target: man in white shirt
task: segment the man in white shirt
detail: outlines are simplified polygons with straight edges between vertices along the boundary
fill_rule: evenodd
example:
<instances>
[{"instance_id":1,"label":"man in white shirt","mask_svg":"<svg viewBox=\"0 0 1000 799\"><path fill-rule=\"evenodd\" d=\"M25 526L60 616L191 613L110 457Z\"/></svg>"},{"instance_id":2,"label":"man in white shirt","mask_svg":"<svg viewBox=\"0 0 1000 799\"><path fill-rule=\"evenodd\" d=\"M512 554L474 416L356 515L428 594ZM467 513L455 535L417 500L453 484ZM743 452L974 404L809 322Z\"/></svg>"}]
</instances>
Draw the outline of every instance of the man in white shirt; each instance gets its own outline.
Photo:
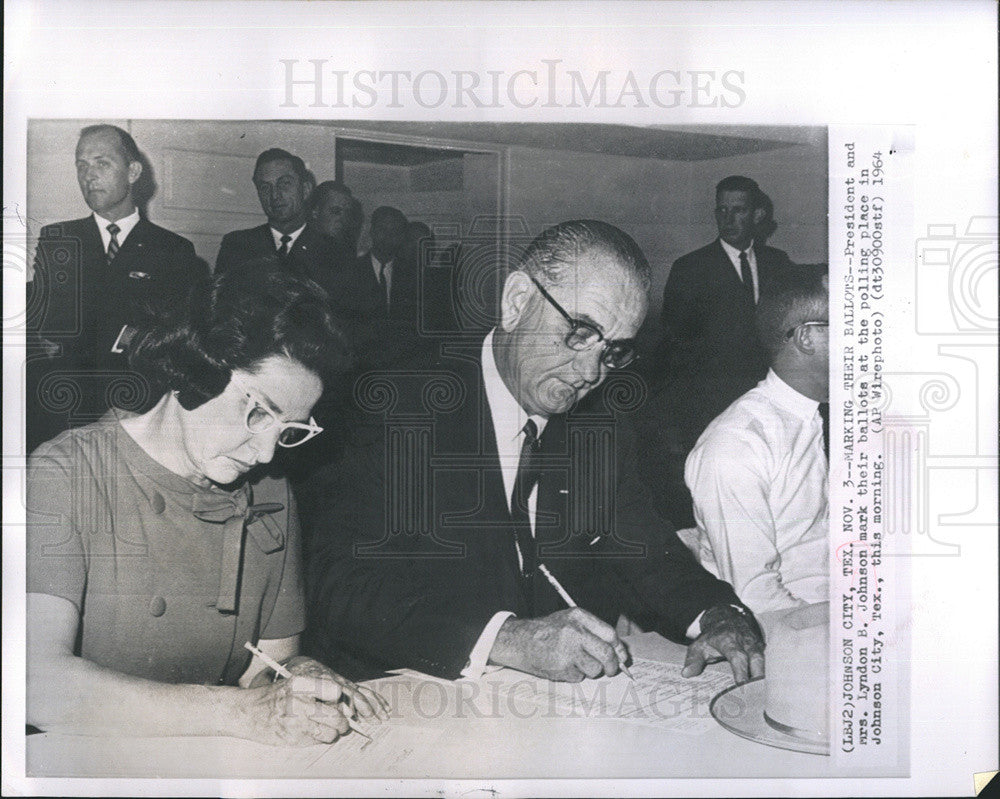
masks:
<instances>
[{"instance_id":1,"label":"man in white shirt","mask_svg":"<svg viewBox=\"0 0 1000 799\"><path fill-rule=\"evenodd\" d=\"M131 134L118 127L104 124L83 128L75 152L76 174L83 199L92 212L88 217L45 226L39 236L28 294L28 349L26 407L28 452L66 428L96 421L114 400L131 410L139 410L150 397L149 386L128 369L126 358L128 344L140 329L181 301L194 281L208 274L207 266L197 258L190 241L141 217L134 194L143 170L142 156Z\"/></svg>"},{"instance_id":2,"label":"man in white shirt","mask_svg":"<svg viewBox=\"0 0 1000 799\"><path fill-rule=\"evenodd\" d=\"M343 653L386 668L410 667L443 677L478 676L488 666L505 666L552 679L573 681L617 672L628 657L612 626L621 613L678 641L690 641L685 675L698 674L716 650L729 659L738 682L763 674L762 642L753 618L728 586L703 570L652 506L636 471L633 443L611 413L573 412L579 401L634 357L634 337L646 313L650 268L638 247L625 233L603 222L582 219L548 228L530 245L503 285L499 325L482 341L449 344L435 363L411 363L406 370L364 375L353 394L367 416L356 437L360 442L300 496L309 549L310 641L319 658L340 663Z\"/></svg>"},{"instance_id":3,"label":"man in white shirt","mask_svg":"<svg viewBox=\"0 0 1000 799\"><path fill-rule=\"evenodd\" d=\"M732 584L742 601L757 613L828 600L828 468L824 424L828 424L829 353L829 303L827 277L815 267L795 267L777 293L763 298L756 312L760 338L772 358L767 376L710 423L686 461L685 478L693 498L697 531L691 547L705 568Z\"/></svg>"}]
</instances>

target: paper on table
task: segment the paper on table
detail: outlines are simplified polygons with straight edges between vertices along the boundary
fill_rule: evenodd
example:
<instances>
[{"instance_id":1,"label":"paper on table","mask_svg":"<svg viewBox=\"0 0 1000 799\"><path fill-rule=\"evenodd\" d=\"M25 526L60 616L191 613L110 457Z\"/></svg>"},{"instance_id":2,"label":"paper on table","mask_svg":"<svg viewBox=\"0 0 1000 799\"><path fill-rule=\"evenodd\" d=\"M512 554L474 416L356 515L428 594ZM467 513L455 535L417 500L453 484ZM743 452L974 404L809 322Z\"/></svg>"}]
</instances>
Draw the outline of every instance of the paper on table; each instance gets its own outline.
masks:
<instances>
[{"instance_id":1,"label":"paper on table","mask_svg":"<svg viewBox=\"0 0 1000 799\"><path fill-rule=\"evenodd\" d=\"M224 737L177 736L150 738L107 738L94 736L43 734L30 737L26 765L29 774L36 776L101 777L138 777L205 778L222 775L228 778L282 778L379 776L394 775L397 767L411 759L419 760L427 746L433 746L438 736L394 720L363 726L364 731L372 737L371 743L353 731L332 744L303 747L268 745L248 740Z\"/></svg>"},{"instance_id":2,"label":"paper on table","mask_svg":"<svg viewBox=\"0 0 1000 799\"><path fill-rule=\"evenodd\" d=\"M634 681L622 674L578 683L529 682L522 680L511 686L512 699L534 703L553 718L611 718L683 732L699 732L715 723L709 712L710 699L734 683L730 671L708 670L698 677L687 678L680 675L683 666L646 659L634 659L630 668Z\"/></svg>"},{"instance_id":3,"label":"paper on table","mask_svg":"<svg viewBox=\"0 0 1000 799\"><path fill-rule=\"evenodd\" d=\"M359 770L370 771L372 763L378 762L385 768L389 769L406 761L414 752L416 743L425 738L424 731L419 728L391 721L382 723L358 724L364 733L370 736L371 741L353 731L332 744L303 751L304 761L300 766L304 777L312 771L326 772L342 770L348 772ZM317 748L321 750L317 755L312 751Z\"/></svg>"}]
</instances>

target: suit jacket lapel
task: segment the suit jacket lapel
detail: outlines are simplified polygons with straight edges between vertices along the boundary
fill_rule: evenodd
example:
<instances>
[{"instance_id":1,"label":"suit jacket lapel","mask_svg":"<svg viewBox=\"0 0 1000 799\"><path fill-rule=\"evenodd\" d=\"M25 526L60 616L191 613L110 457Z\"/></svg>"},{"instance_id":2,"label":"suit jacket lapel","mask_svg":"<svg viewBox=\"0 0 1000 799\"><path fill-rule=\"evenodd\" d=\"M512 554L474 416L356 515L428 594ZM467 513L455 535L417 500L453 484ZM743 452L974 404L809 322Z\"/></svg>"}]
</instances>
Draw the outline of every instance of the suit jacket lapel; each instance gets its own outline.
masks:
<instances>
[{"instance_id":1,"label":"suit jacket lapel","mask_svg":"<svg viewBox=\"0 0 1000 799\"><path fill-rule=\"evenodd\" d=\"M471 536L475 537L477 545L486 549L485 556L498 566L494 570L495 584L487 589L496 592L514 609L524 613L527 600L519 574L514 527L511 518L496 443L496 435L483 381L479 341L475 353L464 347L461 356L445 358L448 370L454 370L468 393L459 413L450 416L439 426L435 451L442 453L445 460L453 457L465 464L458 469L473 471L477 476L479 496L455 496L455 507L463 509L457 514L465 519ZM520 608L514 608L514 602L520 603Z\"/></svg>"},{"instance_id":2,"label":"suit jacket lapel","mask_svg":"<svg viewBox=\"0 0 1000 799\"><path fill-rule=\"evenodd\" d=\"M98 269L99 274L103 274L104 270L99 268L106 266L106 253L98 226L92 214L81 221L80 229L82 233L82 240L81 245L83 252L83 259L85 264L93 263Z\"/></svg>"},{"instance_id":3,"label":"suit jacket lapel","mask_svg":"<svg viewBox=\"0 0 1000 799\"><path fill-rule=\"evenodd\" d=\"M121 270L126 270L136 262L141 262L143 253L148 245L149 233L151 224L141 216L139 221L133 228L122 244L117 255L112 263L112 267Z\"/></svg>"},{"instance_id":4,"label":"suit jacket lapel","mask_svg":"<svg viewBox=\"0 0 1000 799\"><path fill-rule=\"evenodd\" d=\"M717 266L721 277L732 287L742 289L743 285L741 280L736 271L731 260L721 244L721 240L717 239L715 243L716 257Z\"/></svg>"},{"instance_id":5,"label":"suit jacket lapel","mask_svg":"<svg viewBox=\"0 0 1000 799\"><path fill-rule=\"evenodd\" d=\"M290 251L290 255L297 255L306 258L311 257L314 251L319 245L309 227L307 226L295 241Z\"/></svg>"}]
</instances>

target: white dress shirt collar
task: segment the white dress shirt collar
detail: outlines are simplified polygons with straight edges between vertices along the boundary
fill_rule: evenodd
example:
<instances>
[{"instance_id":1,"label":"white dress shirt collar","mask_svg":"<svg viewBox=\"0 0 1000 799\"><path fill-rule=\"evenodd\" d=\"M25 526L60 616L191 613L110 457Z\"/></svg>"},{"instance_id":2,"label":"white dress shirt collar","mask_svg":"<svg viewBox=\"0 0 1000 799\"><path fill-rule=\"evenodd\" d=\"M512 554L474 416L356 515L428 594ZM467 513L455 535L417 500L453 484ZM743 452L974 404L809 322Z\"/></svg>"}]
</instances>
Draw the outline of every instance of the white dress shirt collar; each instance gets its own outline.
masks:
<instances>
[{"instance_id":1,"label":"white dress shirt collar","mask_svg":"<svg viewBox=\"0 0 1000 799\"><path fill-rule=\"evenodd\" d=\"M719 241L727 255L737 268L738 270L739 262L739 254L742 252L746 252L749 258L754 258L754 243L752 239L750 244L745 250L741 250L733 246L720 237Z\"/></svg>"},{"instance_id":2,"label":"white dress shirt collar","mask_svg":"<svg viewBox=\"0 0 1000 799\"><path fill-rule=\"evenodd\" d=\"M535 422L540 438L547 422L547 418L535 415L530 415L523 409L507 387L498 370L493 351L493 330L484 339L481 356L484 386L496 438L496 444L504 479L505 489L508 500L513 490L524 435L523 428L529 417Z\"/></svg>"},{"instance_id":3,"label":"white dress shirt collar","mask_svg":"<svg viewBox=\"0 0 1000 799\"><path fill-rule=\"evenodd\" d=\"M280 250L282 237L286 234L272 227L269 227L274 243L276 250ZM288 244L289 252L306 227L304 223L301 227L294 231L287 234L291 238Z\"/></svg>"},{"instance_id":4,"label":"white dress shirt collar","mask_svg":"<svg viewBox=\"0 0 1000 799\"><path fill-rule=\"evenodd\" d=\"M132 213L127 216L117 220L113 223L119 227L119 231L116 236L119 246L123 245L127 237L141 219L137 207ZM110 242L111 235L107 228L111 221L94 212L93 217L99 230L105 252L107 252L108 246Z\"/></svg>"},{"instance_id":5,"label":"white dress shirt collar","mask_svg":"<svg viewBox=\"0 0 1000 799\"><path fill-rule=\"evenodd\" d=\"M371 251L369 255L371 263L373 269L377 280L384 276L386 285L387 299L392 296L392 288L393 268L395 259L390 259L383 264Z\"/></svg>"},{"instance_id":6,"label":"white dress shirt collar","mask_svg":"<svg viewBox=\"0 0 1000 799\"><path fill-rule=\"evenodd\" d=\"M802 419L806 421L813 419L817 412L819 403L795 390L781 379L773 370L769 369L765 379L757 386L766 396L776 404Z\"/></svg>"}]
</instances>

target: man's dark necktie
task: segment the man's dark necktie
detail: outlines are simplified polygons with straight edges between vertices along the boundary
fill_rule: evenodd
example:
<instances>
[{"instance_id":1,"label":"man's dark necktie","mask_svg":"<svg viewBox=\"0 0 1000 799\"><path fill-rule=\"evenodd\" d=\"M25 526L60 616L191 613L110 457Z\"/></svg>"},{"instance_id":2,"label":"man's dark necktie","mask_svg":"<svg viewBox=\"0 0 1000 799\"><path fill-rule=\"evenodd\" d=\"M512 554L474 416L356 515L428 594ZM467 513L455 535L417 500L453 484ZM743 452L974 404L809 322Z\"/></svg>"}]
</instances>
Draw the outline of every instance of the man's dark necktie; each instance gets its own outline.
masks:
<instances>
[{"instance_id":1,"label":"man's dark necktie","mask_svg":"<svg viewBox=\"0 0 1000 799\"><path fill-rule=\"evenodd\" d=\"M511 515L514 523L517 543L521 554L522 566L522 574L527 577L533 575L536 564L536 543L532 534L528 509L528 499L538 480L537 460L536 455L540 448L540 442L535 421L529 419L523 427L524 439L521 450L513 494L511 500Z\"/></svg>"},{"instance_id":2,"label":"man's dark necktie","mask_svg":"<svg viewBox=\"0 0 1000 799\"><path fill-rule=\"evenodd\" d=\"M383 305L386 313L388 314L389 308L389 290L386 272L387 264L379 262L379 273L378 277Z\"/></svg>"},{"instance_id":3,"label":"man's dark necktie","mask_svg":"<svg viewBox=\"0 0 1000 799\"><path fill-rule=\"evenodd\" d=\"M754 284L747 253L746 251L741 251L739 256L740 260L740 265L741 279L750 298L754 301Z\"/></svg>"},{"instance_id":4,"label":"man's dark necktie","mask_svg":"<svg viewBox=\"0 0 1000 799\"><path fill-rule=\"evenodd\" d=\"M289 245L292 239L291 235L285 234L281 236L280 242L280 246L277 251L278 256L281 261L286 260L289 252Z\"/></svg>"},{"instance_id":5,"label":"man's dark necktie","mask_svg":"<svg viewBox=\"0 0 1000 799\"><path fill-rule=\"evenodd\" d=\"M822 420L822 430L823 446L828 462L830 451L829 443L830 435L830 410L828 402L821 402L818 406L818 411Z\"/></svg>"},{"instance_id":6,"label":"man's dark necktie","mask_svg":"<svg viewBox=\"0 0 1000 799\"><path fill-rule=\"evenodd\" d=\"M107 250L106 257L107 264L110 266L120 250L120 244L117 238L117 234L122 230L116 223L109 223L106 228L110 234L110 239Z\"/></svg>"}]
</instances>

